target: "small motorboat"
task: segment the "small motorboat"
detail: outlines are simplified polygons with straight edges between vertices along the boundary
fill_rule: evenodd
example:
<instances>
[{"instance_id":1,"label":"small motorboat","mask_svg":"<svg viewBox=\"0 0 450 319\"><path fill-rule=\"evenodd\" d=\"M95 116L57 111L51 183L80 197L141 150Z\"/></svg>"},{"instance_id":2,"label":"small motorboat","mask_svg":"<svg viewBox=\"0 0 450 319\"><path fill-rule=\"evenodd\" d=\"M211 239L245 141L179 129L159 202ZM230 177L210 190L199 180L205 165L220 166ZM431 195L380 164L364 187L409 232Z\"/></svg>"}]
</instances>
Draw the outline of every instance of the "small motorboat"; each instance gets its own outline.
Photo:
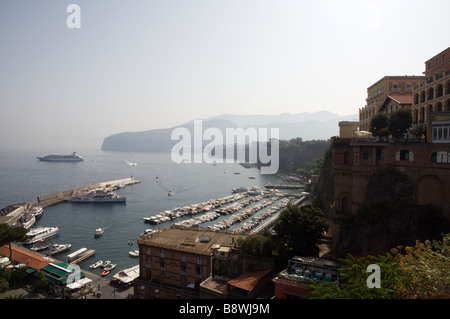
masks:
<instances>
[{"instance_id":1,"label":"small motorboat","mask_svg":"<svg viewBox=\"0 0 450 319\"><path fill-rule=\"evenodd\" d=\"M30 248L30 250L35 251L41 251L48 248L49 246L50 248L50 244L43 244L45 245L34 246Z\"/></svg>"},{"instance_id":2,"label":"small motorboat","mask_svg":"<svg viewBox=\"0 0 450 319\"><path fill-rule=\"evenodd\" d=\"M100 263L100 267L104 268L112 262L110 261L106 260L108 261L103 261L101 265Z\"/></svg>"},{"instance_id":3,"label":"small motorboat","mask_svg":"<svg viewBox=\"0 0 450 319\"><path fill-rule=\"evenodd\" d=\"M109 272L109 271L104 270L101 274L101 276L105 276L110 273Z\"/></svg>"},{"instance_id":4,"label":"small motorboat","mask_svg":"<svg viewBox=\"0 0 450 319\"><path fill-rule=\"evenodd\" d=\"M128 241L129 246L130 245L133 245L133 242L132 241Z\"/></svg>"},{"instance_id":5,"label":"small motorboat","mask_svg":"<svg viewBox=\"0 0 450 319\"><path fill-rule=\"evenodd\" d=\"M102 260L101 260L97 262L91 265L90 264L90 269L95 269L101 266L103 262Z\"/></svg>"},{"instance_id":6,"label":"small motorboat","mask_svg":"<svg viewBox=\"0 0 450 319\"><path fill-rule=\"evenodd\" d=\"M139 250L133 250L135 251L130 251L129 254L130 256L135 257L139 257Z\"/></svg>"},{"instance_id":7,"label":"small motorboat","mask_svg":"<svg viewBox=\"0 0 450 319\"><path fill-rule=\"evenodd\" d=\"M104 271L110 272L108 271L110 271L116 267L116 264L109 263L104 269Z\"/></svg>"},{"instance_id":8,"label":"small motorboat","mask_svg":"<svg viewBox=\"0 0 450 319\"><path fill-rule=\"evenodd\" d=\"M103 234L104 230L104 229L100 227L98 228L94 231L94 236L97 237L101 236Z\"/></svg>"}]
</instances>

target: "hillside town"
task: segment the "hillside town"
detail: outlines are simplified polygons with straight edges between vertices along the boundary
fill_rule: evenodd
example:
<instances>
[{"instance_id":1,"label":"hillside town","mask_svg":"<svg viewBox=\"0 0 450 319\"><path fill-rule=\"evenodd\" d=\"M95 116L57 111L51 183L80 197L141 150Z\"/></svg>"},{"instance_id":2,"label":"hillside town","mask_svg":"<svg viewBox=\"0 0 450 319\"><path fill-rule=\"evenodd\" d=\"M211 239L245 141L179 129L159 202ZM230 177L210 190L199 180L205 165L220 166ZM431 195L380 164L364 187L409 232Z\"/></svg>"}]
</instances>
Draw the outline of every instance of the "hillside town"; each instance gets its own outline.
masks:
<instances>
[{"instance_id":1,"label":"hillside town","mask_svg":"<svg viewBox=\"0 0 450 319\"><path fill-rule=\"evenodd\" d=\"M320 175L307 180L301 177L292 178L288 183L304 185L304 190L283 207L285 211L296 210L315 211L319 206L328 225L313 246L318 248L311 255L300 255L296 252L284 260L265 253L251 253L243 247L246 240L264 234L282 237L282 228L276 226L284 212L277 213L258 232L242 231L238 232L216 227L203 227L199 224L174 224L144 234L137 239L138 247L136 251L138 262L135 267L118 271L111 281L95 276L86 271L72 272L70 262L50 260L23 247L6 242L0 249L2 267L13 269L17 272L26 267L26 276L45 277L49 286L40 288L38 293L29 294L29 289L15 290L34 298L78 298L191 299L289 299L306 298L311 294L310 287L311 283L340 285L340 271L344 266L340 260L350 253L355 256L380 255L401 244L410 244L431 233L418 229L415 218L434 211L444 232L450 221L450 198L446 196L450 182L450 47L425 60L424 75L399 76L386 75L367 88L366 105L359 109L359 121L339 122L339 136L331 137L330 147L329 170L322 169ZM360 209L371 209L380 203L406 205L411 213L404 216L396 215L396 222L389 216L379 224L366 225L363 232L356 224L344 228L346 218L359 216ZM405 109L411 116L405 128L392 129L394 115ZM381 127L374 127L373 120L382 114L389 120ZM266 197L279 196L279 194L266 192ZM320 205L314 203L319 195L322 199ZM12 295L12 291L2 294L3 298ZM388 215L395 215L389 211L384 211Z\"/></svg>"}]
</instances>

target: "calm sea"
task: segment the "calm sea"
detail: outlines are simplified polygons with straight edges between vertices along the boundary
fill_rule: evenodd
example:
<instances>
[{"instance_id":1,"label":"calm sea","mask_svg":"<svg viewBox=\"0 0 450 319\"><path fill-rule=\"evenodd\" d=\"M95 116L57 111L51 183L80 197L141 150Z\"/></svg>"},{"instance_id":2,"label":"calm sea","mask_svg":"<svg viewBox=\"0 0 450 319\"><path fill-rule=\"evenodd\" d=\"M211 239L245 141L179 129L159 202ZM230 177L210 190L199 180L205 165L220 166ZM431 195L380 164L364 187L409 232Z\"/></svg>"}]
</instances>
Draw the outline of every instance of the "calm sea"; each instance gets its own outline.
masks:
<instances>
[{"instance_id":1,"label":"calm sea","mask_svg":"<svg viewBox=\"0 0 450 319\"><path fill-rule=\"evenodd\" d=\"M42 218L36 222L35 226L61 226L60 231L58 235L47 240L48 243L72 243L70 251L54 256L64 261L66 255L84 247L97 250L95 256L80 264L80 268L88 270L90 265L99 260L109 260L118 265L111 273L139 264L137 259L129 256L128 251L138 249L136 239L148 228L155 229L168 226L172 222L168 222L158 225L151 225L144 222L143 217L155 215L163 211L230 195L233 188L244 186L258 186L262 188L268 183L276 184L281 182L281 178L274 175L263 175L255 168L247 169L236 163L232 164L220 163L215 165L203 163L189 164L177 164L172 161L169 153L133 153L109 152L98 150L76 150L85 160L81 162L71 163L53 162L41 162L35 157L47 155L51 152L28 151L0 151L0 208L13 204L32 201L38 196L88 185L133 176L142 182L116 191L116 193L127 196L127 204L95 204L65 203L45 208ZM94 238L93 232L98 227L106 229L101 237ZM225 217L201 225L205 226L216 223ZM173 196L168 196L168 190L173 191ZM248 179L252 175L256 179ZM92 272L102 272L98 269ZM129 241L135 243L130 246ZM133 166L128 163L138 164Z\"/></svg>"}]
</instances>

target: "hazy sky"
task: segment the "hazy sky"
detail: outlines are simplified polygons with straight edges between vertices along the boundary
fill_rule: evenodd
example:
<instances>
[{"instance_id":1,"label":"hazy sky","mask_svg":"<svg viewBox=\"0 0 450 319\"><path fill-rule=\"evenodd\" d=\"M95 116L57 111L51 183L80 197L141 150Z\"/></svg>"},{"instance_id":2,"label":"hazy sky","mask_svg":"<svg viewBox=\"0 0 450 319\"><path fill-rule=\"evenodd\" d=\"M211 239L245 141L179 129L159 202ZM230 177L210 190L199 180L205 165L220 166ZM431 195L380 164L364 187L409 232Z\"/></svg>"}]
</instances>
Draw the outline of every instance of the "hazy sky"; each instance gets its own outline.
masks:
<instances>
[{"instance_id":1,"label":"hazy sky","mask_svg":"<svg viewBox=\"0 0 450 319\"><path fill-rule=\"evenodd\" d=\"M133 0L92 0L48 1L0 0L0 148L11 146L34 148L51 147L56 151L68 152L80 147L100 148L103 138L114 133L171 127L198 118L205 118L222 114L273 114L311 112L326 110L342 115L355 114L365 103L367 87L386 75L422 75L425 61L450 45L450 0L365 1L323 0L158 0L137 1ZM70 3L78 4L81 9L81 29L70 29L65 22L70 14L66 10Z\"/></svg>"}]
</instances>

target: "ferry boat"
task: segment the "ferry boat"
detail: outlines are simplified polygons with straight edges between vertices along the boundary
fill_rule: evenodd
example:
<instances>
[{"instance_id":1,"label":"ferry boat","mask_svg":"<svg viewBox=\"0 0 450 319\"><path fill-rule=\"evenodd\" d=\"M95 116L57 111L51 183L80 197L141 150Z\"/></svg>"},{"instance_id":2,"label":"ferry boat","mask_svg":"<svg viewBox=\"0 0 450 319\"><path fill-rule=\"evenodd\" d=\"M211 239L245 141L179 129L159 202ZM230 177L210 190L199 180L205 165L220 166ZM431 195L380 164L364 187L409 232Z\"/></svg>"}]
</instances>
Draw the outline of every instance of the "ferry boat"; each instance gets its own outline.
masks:
<instances>
[{"instance_id":1,"label":"ferry boat","mask_svg":"<svg viewBox=\"0 0 450 319\"><path fill-rule=\"evenodd\" d=\"M87 194L77 195L71 197L71 202L76 203L115 203L122 202L122 203L126 201L126 196L121 196L113 192L108 192L100 190L96 191L94 191Z\"/></svg>"},{"instance_id":2,"label":"ferry boat","mask_svg":"<svg viewBox=\"0 0 450 319\"><path fill-rule=\"evenodd\" d=\"M41 161L49 161L53 162L57 161L68 162L75 162L82 161L85 159L79 155L75 152L71 153L73 154L60 155L62 154L51 154L46 156L40 157L36 157Z\"/></svg>"},{"instance_id":3,"label":"ferry boat","mask_svg":"<svg viewBox=\"0 0 450 319\"><path fill-rule=\"evenodd\" d=\"M53 236L57 234L60 228L59 226L54 226L56 227L36 227L31 229L26 235L27 237L25 241L23 241L23 244L32 244Z\"/></svg>"},{"instance_id":4,"label":"ferry boat","mask_svg":"<svg viewBox=\"0 0 450 319\"><path fill-rule=\"evenodd\" d=\"M35 216L34 215L30 213L27 213L23 215L12 225L15 227L22 227L28 230L29 229L33 226L36 220Z\"/></svg>"}]
</instances>

